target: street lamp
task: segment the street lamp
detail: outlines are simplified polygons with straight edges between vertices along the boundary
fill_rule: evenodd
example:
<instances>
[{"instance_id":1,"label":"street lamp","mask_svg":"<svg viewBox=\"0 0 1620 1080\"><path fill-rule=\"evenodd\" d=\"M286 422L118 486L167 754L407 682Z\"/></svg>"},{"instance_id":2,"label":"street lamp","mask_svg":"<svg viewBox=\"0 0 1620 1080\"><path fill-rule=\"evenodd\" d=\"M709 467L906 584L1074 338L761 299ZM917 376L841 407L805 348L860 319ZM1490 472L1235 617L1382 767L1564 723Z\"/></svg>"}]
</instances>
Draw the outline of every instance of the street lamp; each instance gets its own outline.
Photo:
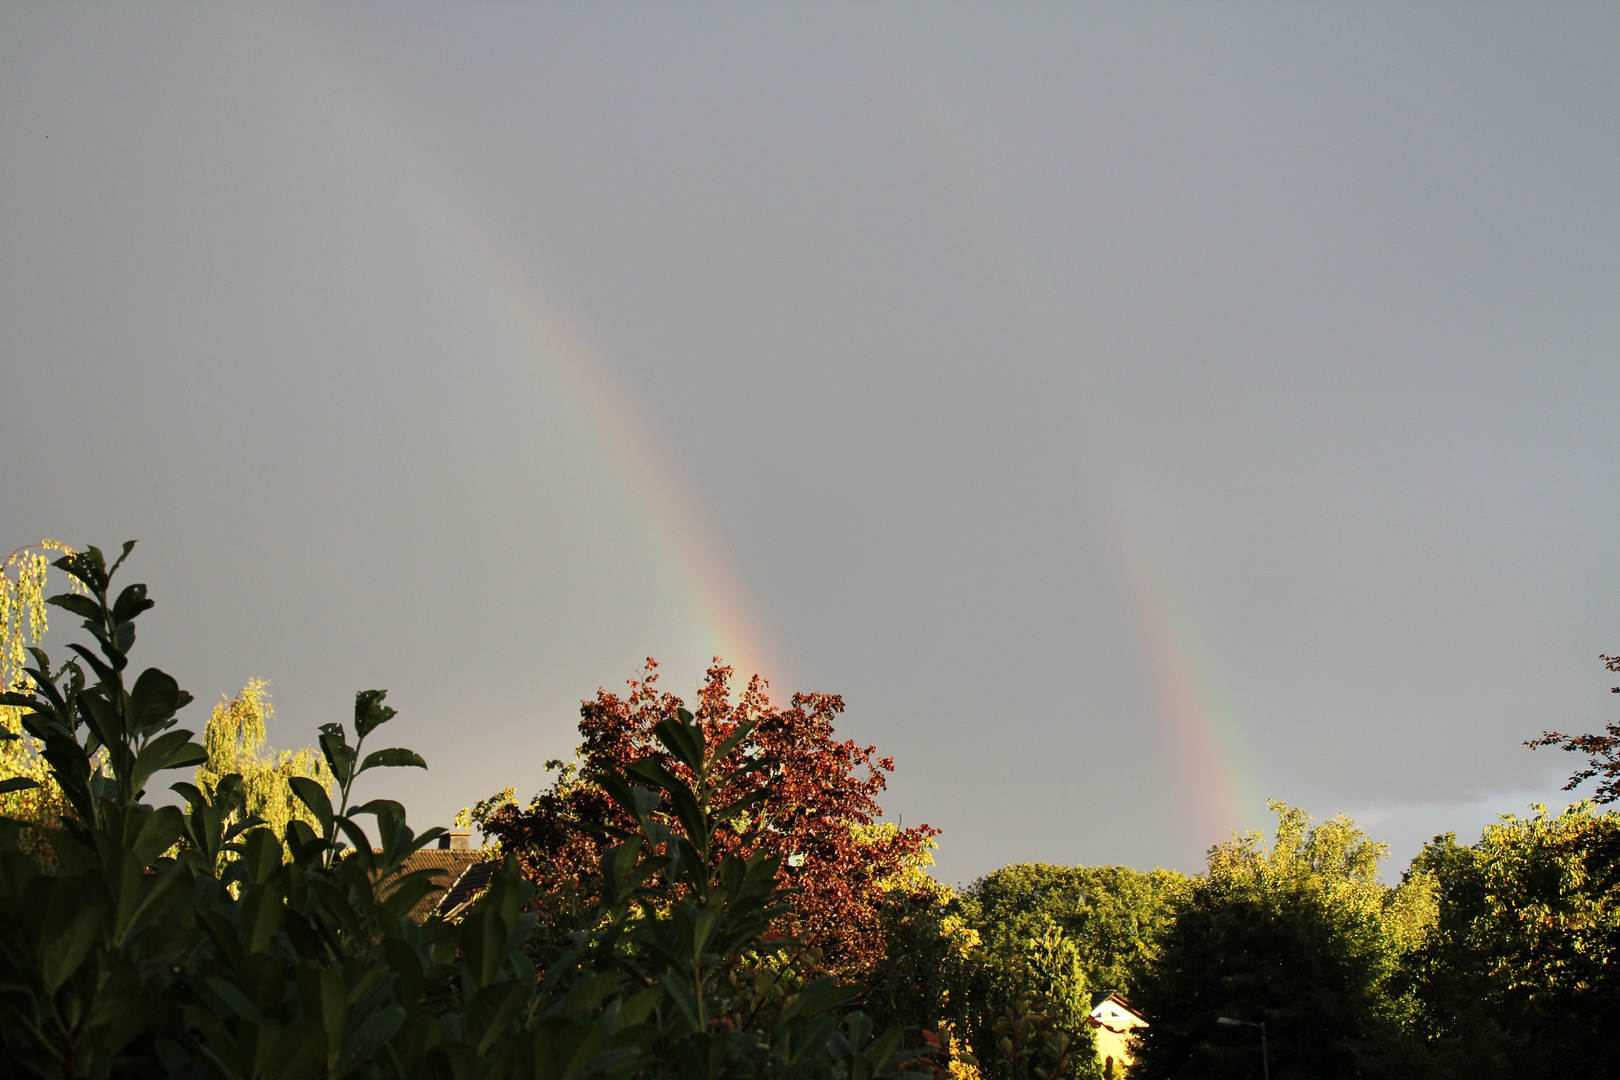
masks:
<instances>
[{"instance_id":1,"label":"street lamp","mask_svg":"<svg viewBox=\"0 0 1620 1080\"><path fill-rule=\"evenodd\" d=\"M1255 1023L1222 1016L1217 1018L1216 1023L1225 1026L1248 1026L1260 1028L1261 1038L1263 1073L1264 1080L1269 1080L1269 1062L1266 1038L1266 1026L1264 1022Z\"/></svg>"}]
</instances>

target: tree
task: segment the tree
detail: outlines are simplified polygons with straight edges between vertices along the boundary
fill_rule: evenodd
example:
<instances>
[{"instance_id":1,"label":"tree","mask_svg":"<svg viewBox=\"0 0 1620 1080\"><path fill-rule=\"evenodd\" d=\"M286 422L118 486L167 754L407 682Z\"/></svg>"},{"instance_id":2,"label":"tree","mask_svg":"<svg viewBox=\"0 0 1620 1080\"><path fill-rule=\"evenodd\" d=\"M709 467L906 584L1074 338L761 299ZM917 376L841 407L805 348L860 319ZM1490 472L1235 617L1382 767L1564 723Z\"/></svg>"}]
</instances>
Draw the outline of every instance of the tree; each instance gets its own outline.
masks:
<instances>
[{"instance_id":1,"label":"tree","mask_svg":"<svg viewBox=\"0 0 1620 1080\"><path fill-rule=\"evenodd\" d=\"M1216 1026L1220 1015L1267 1025L1273 1077L1351 1078L1378 1072L1410 1075L1412 1058L1400 1028L1407 1005L1391 992L1400 958L1420 943L1433 919L1434 884L1426 874L1412 875L1396 890L1378 882L1378 867L1386 852L1342 815L1314 828L1305 812L1273 801L1278 821L1273 845L1268 851L1256 832L1211 849L1207 876L1195 881L1134 1000L1151 1024L1139 1035L1140 1053L1131 1074L1145 1079L1259 1076L1259 1051L1252 1029Z\"/></svg>"},{"instance_id":2,"label":"tree","mask_svg":"<svg viewBox=\"0 0 1620 1080\"><path fill-rule=\"evenodd\" d=\"M1192 886L1189 878L1173 871L1157 870L1146 872L1118 866L1091 867L1020 863L998 869L973 883L968 896L969 919L991 950L1007 954L1043 932L1046 924L1057 925L1075 946L1088 985L1096 992L1117 992L1128 997L1143 979L1180 902Z\"/></svg>"},{"instance_id":3,"label":"tree","mask_svg":"<svg viewBox=\"0 0 1620 1080\"><path fill-rule=\"evenodd\" d=\"M1176 901L1191 885L1184 876L1163 870L1145 873L1121 867L1072 867L1044 864L1014 864L978 879L963 895L936 885L937 894L918 889L909 905L895 903L885 910L890 942L874 979L877 1014L927 1024L930 1016L942 1016L991 1080L1008 1080L1058 1068L1068 1076L1088 1076L1098 1071L1089 1010L1100 993L1129 991L1139 982L1174 914Z\"/></svg>"},{"instance_id":4,"label":"tree","mask_svg":"<svg viewBox=\"0 0 1620 1080\"><path fill-rule=\"evenodd\" d=\"M0 565L0 693L29 693L34 685L26 670L30 647L38 647L48 629L48 612L45 591L52 552L71 554L71 549L57 541L49 539L15 550ZM19 707L0 704L0 815L45 828L56 826L68 808L61 789L41 754L43 746L23 728ZM49 847L38 839L30 842L36 856L49 857Z\"/></svg>"},{"instance_id":5,"label":"tree","mask_svg":"<svg viewBox=\"0 0 1620 1080\"><path fill-rule=\"evenodd\" d=\"M878 915L886 879L900 873L937 831L925 825L873 832L869 828L882 813L877 801L894 761L877 756L876 748L835 739L833 721L845 706L836 694L795 693L786 709L769 702L764 681L756 675L733 700L732 670L716 658L699 690L693 716L707 746L720 747L737 738L737 750L769 779L758 786L746 770L728 779L724 799L750 797L716 838L715 857L763 855L778 860L782 886L792 889L790 906L777 918L776 929L816 951L829 969L857 978L880 957L884 944ZM547 764L560 770L553 784L523 808L501 799L486 804L479 826L516 857L542 897L540 915L559 939L576 930L601 895L600 860L612 828L625 829L629 822L600 786L601 777L639 768L662 770L683 779L685 767L654 737L659 725L680 716L684 701L657 688L657 664L652 659L624 697L603 690L582 703L579 729L583 740L574 765Z\"/></svg>"},{"instance_id":6,"label":"tree","mask_svg":"<svg viewBox=\"0 0 1620 1080\"><path fill-rule=\"evenodd\" d=\"M952 1080L980 1080L982 1074L976 1050L990 1050L979 1029L989 1030L989 1023L984 1023L985 971L981 935L966 922L957 891L935 880L928 871L937 842L929 837L898 871L879 881L884 894L877 911L884 949L878 960L865 972L864 1006L879 1024L896 1024L934 1032L943 1067ZM892 823L857 830L857 835L898 830Z\"/></svg>"},{"instance_id":7,"label":"tree","mask_svg":"<svg viewBox=\"0 0 1620 1080\"><path fill-rule=\"evenodd\" d=\"M277 836L284 835L289 822L296 819L314 827L318 820L296 794L290 781L303 777L330 791L334 782L333 773L316 750L309 748L276 754L267 748L267 722L274 714L265 680L253 678L237 696L216 705L202 735L208 758L196 771L195 783L211 799L225 776L236 775L241 786L245 814L261 819Z\"/></svg>"},{"instance_id":8,"label":"tree","mask_svg":"<svg viewBox=\"0 0 1620 1080\"><path fill-rule=\"evenodd\" d=\"M1476 1078L1613 1076L1620 1068L1620 1055L1613 1051L1615 1023L1620 1016L1620 814L1596 812L1591 802L1579 802L1556 816L1537 805L1528 817L1510 816L1486 828L1477 845L1459 845L1453 833L1435 838L1414 861L1414 871L1428 874L1438 885L1437 929L1407 962L1419 1010L1416 1024L1441 1075Z\"/></svg>"},{"instance_id":9,"label":"tree","mask_svg":"<svg viewBox=\"0 0 1620 1080\"><path fill-rule=\"evenodd\" d=\"M1570 735L1558 732L1545 732L1540 738L1524 743L1531 749L1546 746L1557 746L1566 751L1588 755L1587 765L1573 773L1563 790L1572 791L1588 779L1602 777L1593 800L1603 805L1620 799L1620 722L1610 722L1603 734ZM1601 655L1601 659L1609 671L1620 672L1620 656ZM1613 687L1610 692L1620 694L1620 687Z\"/></svg>"},{"instance_id":10,"label":"tree","mask_svg":"<svg viewBox=\"0 0 1620 1080\"><path fill-rule=\"evenodd\" d=\"M1059 1055L1048 1046L1063 1040L1069 1076L1095 1072L1094 1037L1088 1015L1098 996L1112 991L1128 995L1142 981L1192 882L1186 876L1160 869L1146 873L1127 868L1016 864L985 875L961 894L928 879L892 893L882 912L888 944L874 971L867 999L877 1017L926 1026L940 1019L991 1080L1023 1075L1054 1065Z\"/></svg>"}]
</instances>

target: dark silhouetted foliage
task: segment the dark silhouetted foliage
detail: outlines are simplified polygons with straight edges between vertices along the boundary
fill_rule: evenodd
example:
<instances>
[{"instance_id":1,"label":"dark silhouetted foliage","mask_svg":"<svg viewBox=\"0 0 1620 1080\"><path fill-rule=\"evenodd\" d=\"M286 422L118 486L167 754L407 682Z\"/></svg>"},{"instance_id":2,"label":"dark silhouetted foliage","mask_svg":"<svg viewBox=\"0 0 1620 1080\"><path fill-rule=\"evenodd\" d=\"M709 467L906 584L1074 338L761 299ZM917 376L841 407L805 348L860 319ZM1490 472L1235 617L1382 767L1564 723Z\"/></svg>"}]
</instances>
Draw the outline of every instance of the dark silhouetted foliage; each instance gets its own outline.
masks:
<instances>
[{"instance_id":1,"label":"dark silhouetted foliage","mask_svg":"<svg viewBox=\"0 0 1620 1080\"><path fill-rule=\"evenodd\" d=\"M137 616L152 605L140 584L109 595L113 566L94 547L56 562L87 589L51 601L82 617L98 648L74 645L77 660L55 670L36 648L30 693L8 693L68 798L71 815L48 833L55 863L43 866L18 847L20 821L0 826L0 1072L8 1076L238 1078L366 1077L549 1080L893 1077L918 1059L897 1027L876 1038L865 1015L841 1011L860 988L804 968L802 942L770 931L787 910L778 856L760 850L749 814L774 784L767 761L739 749L753 733L752 719L739 718L719 743L684 710L662 716L647 730L661 756L592 770L604 807L596 899L579 931L532 954L534 887L510 859L463 920L416 923L407 914L431 886L427 873L402 874L404 861L442 832L413 833L399 804L383 798L352 806L355 781L377 768L426 765L406 748L367 749L370 738L395 715L379 690L357 694L352 728L324 724L318 740L339 792L336 806L321 785L301 776L290 781L317 825L293 818L279 837L244 812L240 777L222 776L209 792L175 783L188 809L148 804L145 787L158 772L201 762L203 750L175 720L190 696L156 668L125 680ZM359 824L372 818L376 844Z\"/></svg>"}]
</instances>

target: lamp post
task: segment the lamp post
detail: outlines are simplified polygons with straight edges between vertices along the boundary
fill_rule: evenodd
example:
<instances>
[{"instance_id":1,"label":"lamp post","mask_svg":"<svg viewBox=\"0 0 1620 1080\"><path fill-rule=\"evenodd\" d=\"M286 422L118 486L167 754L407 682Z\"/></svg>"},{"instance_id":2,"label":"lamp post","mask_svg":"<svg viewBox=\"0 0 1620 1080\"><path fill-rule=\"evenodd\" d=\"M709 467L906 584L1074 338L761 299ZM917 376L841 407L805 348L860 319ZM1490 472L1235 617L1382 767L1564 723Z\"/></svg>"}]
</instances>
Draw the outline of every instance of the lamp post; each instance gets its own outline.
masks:
<instances>
[{"instance_id":1,"label":"lamp post","mask_svg":"<svg viewBox=\"0 0 1620 1080\"><path fill-rule=\"evenodd\" d=\"M1245 1026L1256 1027L1260 1030L1261 1038L1263 1074L1264 1080L1269 1080L1269 1061L1266 1037L1266 1026L1264 1022L1255 1023L1222 1016L1217 1018L1216 1023L1225 1026Z\"/></svg>"}]
</instances>

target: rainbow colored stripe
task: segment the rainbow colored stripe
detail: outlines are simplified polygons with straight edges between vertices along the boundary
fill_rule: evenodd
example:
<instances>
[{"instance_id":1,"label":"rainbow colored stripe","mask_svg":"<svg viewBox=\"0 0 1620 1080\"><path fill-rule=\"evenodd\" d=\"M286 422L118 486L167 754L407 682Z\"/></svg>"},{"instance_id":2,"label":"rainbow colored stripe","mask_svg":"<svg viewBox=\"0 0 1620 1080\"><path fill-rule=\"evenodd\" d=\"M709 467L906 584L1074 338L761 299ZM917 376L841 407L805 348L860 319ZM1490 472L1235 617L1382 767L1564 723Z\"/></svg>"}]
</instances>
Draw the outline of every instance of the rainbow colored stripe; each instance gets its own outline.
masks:
<instances>
[{"instance_id":1,"label":"rainbow colored stripe","mask_svg":"<svg viewBox=\"0 0 1620 1080\"><path fill-rule=\"evenodd\" d=\"M581 421L589 444L582 448L605 473L638 520L637 529L665 559L665 579L675 584L679 602L697 624L707 656L722 657L742 674L782 674L755 621L716 553L720 550L691 510L683 489L625 403L630 397L612 384L608 366L569 319L550 302L532 274L480 212L448 169L381 105L380 97L356 81L357 66L332 52L332 44L294 11L261 6L238 11L256 24L259 39L285 52L289 67L329 91L333 120L364 151L371 152L423 210L423 221L445 238L484 301L508 314L524 348L538 360L571 415Z\"/></svg>"},{"instance_id":2,"label":"rainbow colored stripe","mask_svg":"<svg viewBox=\"0 0 1620 1080\"><path fill-rule=\"evenodd\" d=\"M1260 828L1262 804L1258 799L1240 729L1207 650L1197 646L1202 637L1186 588L1180 588L1174 562L1118 466L1090 469L1092 482L1154 672L1166 745L1179 785L1186 828L1193 839L1207 845L1226 839L1231 832ZM1105 451L1090 455L1092 463L1118 462L1119 456Z\"/></svg>"},{"instance_id":3,"label":"rainbow colored stripe","mask_svg":"<svg viewBox=\"0 0 1620 1080\"><path fill-rule=\"evenodd\" d=\"M353 66L325 53L330 45L295 17L270 15L256 8L265 29L292 53L295 70L318 69L323 82L336 88L356 130L414 192L491 298L511 314L524 340L591 431L591 451L624 488L702 628L710 654L724 657L740 671L784 675L717 551L668 468L624 404L628 396L610 384L607 366L563 314L547 302L532 274L481 217L449 172L352 79ZM1201 844L1223 839L1231 830L1258 826L1263 808L1256 797L1239 724L1223 691L1187 590L1176 585L1175 561L1120 463L1127 458L1107 437L1105 425L1088 415L1087 394L1053 361L1052 387L1072 404L1078 434L1073 470L1101 512L1156 677L1164 752L1182 798L1186 833ZM972 175L971 155L950 152L949 146L936 148L929 160L956 180L960 226L984 256L986 275L1001 288L1000 300L1017 313L1024 345L1036 356L1059 356L1043 326L1045 317L1031 299L1039 294L1012 249L1009 230L995 228L991 188ZM937 138L945 126L922 116L919 128Z\"/></svg>"}]
</instances>

